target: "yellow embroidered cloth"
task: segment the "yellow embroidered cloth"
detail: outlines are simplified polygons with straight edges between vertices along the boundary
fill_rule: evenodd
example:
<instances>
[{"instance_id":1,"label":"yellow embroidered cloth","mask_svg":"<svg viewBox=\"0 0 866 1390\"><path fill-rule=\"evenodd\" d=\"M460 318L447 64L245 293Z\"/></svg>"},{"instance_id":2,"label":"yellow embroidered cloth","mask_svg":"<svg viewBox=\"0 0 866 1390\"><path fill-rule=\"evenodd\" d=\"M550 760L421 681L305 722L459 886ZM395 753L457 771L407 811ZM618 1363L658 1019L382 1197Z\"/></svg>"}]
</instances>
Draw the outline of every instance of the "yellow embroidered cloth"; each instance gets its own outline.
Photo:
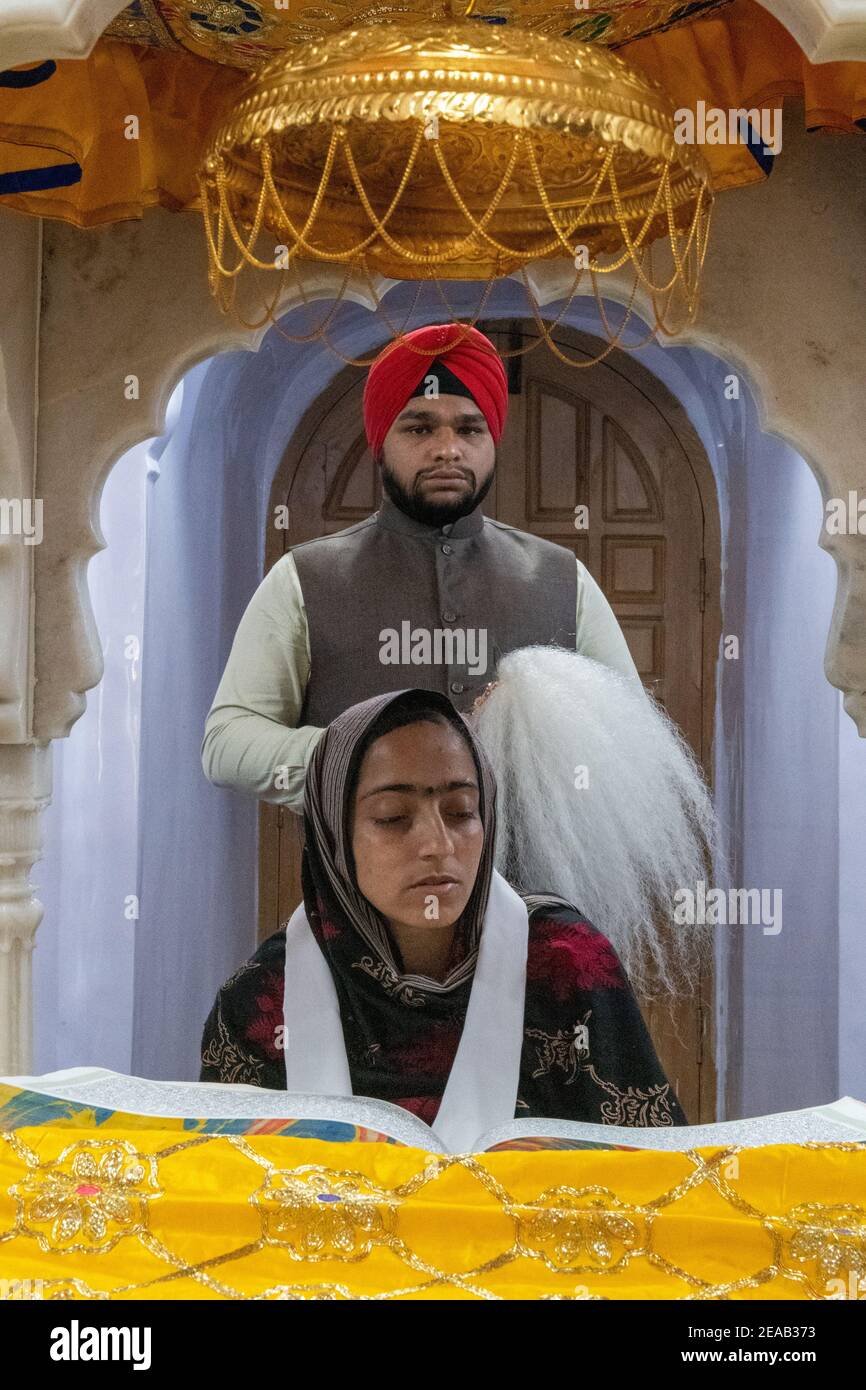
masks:
<instances>
[{"instance_id":1,"label":"yellow embroidered cloth","mask_svg":"<svg viewBox=\"0 0 866 1390\"><path fill-rule=\"evenodd\" d=\"M185 1133L180 1122L155 1120L125 1129L116 1121L108 1127L39 1124L0 1132L0 1297L122 1299L818 1299L852 1297L866 1273L866 1148L857 1144L708 1148L687 1152L585 1150L524 1152L503 1150L472 1156L443 1156L382 1142L329 1142L273 1134Z\"/></svg>"},{"instance_id":2,"label":"yellow embroidered cloth","mask_svg":"<svg viewBox=\"0 0 866 1390\"><path fill-rule=\"evenodd\" d=\"M199 209L199 197L195 174L210 127L248 79L247 72L188 55L103 38L86 60L62 60L44 78L34 71L34 85L21 88L3 86L0 99L0 205L34 215L61 219L83 227L142 216L145 209L157 204L172 211ZM688 25L626 44L616 52L665 86L676 107L696 109L699 101L720 109L779 105L786 94L803 98L808 128L858 134L857 121L866 121L866 62L810 64L786 29L754 0L738 0ZM716 190L761 182L766 174L743 144L705 145Z\"/></svg>"}]
</instances>

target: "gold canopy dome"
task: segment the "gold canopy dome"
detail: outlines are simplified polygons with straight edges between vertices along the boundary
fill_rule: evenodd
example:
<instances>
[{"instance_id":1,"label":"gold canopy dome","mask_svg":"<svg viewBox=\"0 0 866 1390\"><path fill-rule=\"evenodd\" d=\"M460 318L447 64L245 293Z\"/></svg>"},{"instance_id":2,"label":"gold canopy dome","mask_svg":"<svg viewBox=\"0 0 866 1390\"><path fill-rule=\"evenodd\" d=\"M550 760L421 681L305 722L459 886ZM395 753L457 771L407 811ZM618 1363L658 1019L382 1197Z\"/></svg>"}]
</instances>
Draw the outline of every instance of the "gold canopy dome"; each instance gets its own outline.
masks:
<instances>
[{"instance_id":1,"label":"gold canopy dome","mask_svg":"<svg viewBox=\"0 0 866 1390\"><path fill-rule=\"evenodd\" d=\"M263 271L285 270L296 258L326 260L399 280L492 280L542 258L568 257L580 275L609 272L631 259L637 275L654 295L678 295L693 315L708 229L711 195L708 167L698 149L675 140L675 111L664 90L603 47L465 19L460 22L413 21L342 32L282 54L251 77L209 140L199 179L208 238L211 288L228 308L235 279L246 263ZM673 274L656 285L644 269L650 245L664 236L673 255Z\"/></svg>"}]
</instances>

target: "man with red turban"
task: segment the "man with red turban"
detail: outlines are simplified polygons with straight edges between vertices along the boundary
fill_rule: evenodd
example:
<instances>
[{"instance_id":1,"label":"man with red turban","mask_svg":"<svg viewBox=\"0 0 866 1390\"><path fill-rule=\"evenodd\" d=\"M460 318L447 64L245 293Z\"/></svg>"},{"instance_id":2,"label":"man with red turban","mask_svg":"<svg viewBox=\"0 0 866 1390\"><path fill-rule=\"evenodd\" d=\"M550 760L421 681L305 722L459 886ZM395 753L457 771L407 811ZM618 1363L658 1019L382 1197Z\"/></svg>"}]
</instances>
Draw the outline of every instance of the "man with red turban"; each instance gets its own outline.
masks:
<instances>
[{"instance_id":1,"label":"man with red turban","mask_svg":"<svg viewBox=\"0 0 866 1390\"><path fill-rule=\"evenodd\" d=\"M372 364L366 381L363 402L365 432L373 456L382 469L383 489L403 512L433 526L454 522L480 504L493 483L495 451L503 432L508 406L507 379L503 363L490 340L477 330L456 325L426 327L393 342ZM426 451L423 460L411 431L423 433L423 419L449 414L471 431L463 460L442 461L438 450ZM385 461L382 454L388 436L399 464ZM398 416L407 429L393 429ZM439 402L439 411L425 403L430 400ZM409 421L422 420L417 430Z\"/></svg>"},{"instance_id":2,"label":"man with red turban","mask_svg":"<svg viewBox=\"0 0 866 1390\"><path fill-rule=\"evenodd\" d=\"M423 327L390 342L370 366L363 397L364 427L371 452L381 472L384 496L379 510L357 526L295 546L267 573L244 613L207 721L201 750L204 770L210 781L301 810L306 766L324 727L347 707L379 693L418 686L441 691L466 713L494 677L497 661L511 650L543 643L576 650L640 682L617 619L588 571L567 548L485 517L480 505L492 485L508 404L507 376L493 343L475 328L455 323Z\"/></svg>"}]
</instances>

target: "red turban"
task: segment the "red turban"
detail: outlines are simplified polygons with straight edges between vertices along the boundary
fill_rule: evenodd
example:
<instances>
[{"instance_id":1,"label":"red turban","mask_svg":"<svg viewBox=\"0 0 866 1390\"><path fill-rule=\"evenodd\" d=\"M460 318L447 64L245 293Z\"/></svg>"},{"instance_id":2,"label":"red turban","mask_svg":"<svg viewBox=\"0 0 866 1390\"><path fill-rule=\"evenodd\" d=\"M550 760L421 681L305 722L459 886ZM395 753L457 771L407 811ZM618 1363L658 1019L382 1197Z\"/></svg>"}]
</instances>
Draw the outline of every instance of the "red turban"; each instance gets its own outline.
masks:
<instances>
[{"instance_id":1,"label":"red turban","mask_svg":"<svg viewBox=\"0 0 866 1390\"><path fill-rule=\"evenodd\" d=\"M414 395L423 395L423 384L435 361L444 365L446 384L441 393L447 394L447 376L451 376L477 404L484 415L495 443L499 442L504 427L508 404L507 376L502 360L491 341L477 329L453 323L426 326L401 336L386 346L370 366L363 395L363 411L366 436L374 458L379 458L384 440L395 419Z\"/></svg>"}]
</instances>

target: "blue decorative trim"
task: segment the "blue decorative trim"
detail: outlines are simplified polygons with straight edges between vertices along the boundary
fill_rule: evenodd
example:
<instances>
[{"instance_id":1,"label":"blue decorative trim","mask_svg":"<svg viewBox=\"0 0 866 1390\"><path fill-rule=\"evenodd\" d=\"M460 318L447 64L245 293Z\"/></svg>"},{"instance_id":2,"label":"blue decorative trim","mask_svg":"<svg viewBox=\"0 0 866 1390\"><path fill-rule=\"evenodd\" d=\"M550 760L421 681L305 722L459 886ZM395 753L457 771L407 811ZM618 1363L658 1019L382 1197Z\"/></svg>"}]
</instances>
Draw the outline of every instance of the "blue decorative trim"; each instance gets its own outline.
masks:
<instances>
[{"instance_id":1,"label":"blue decorative trim","mask_svg":"<svg viewBox=\"0 0 866 1390\"><path fill-rule=\"evenodd\" d=\"M77 162L36 169L26 169L0 174L0 196L27 193L68 186L78 183L82 177L82 168Z\"/></svg>"},{"instance_id":2,"label":"blue decorative trim","mask_svg":"<svg viewBox=\"0 0 866 1390\"><path fill-rule=\"evenodd\" d=\"M0 71L0 87L22 89L36 86L50 78L56 72L56 63L52 60L47 60L36 67L25 71L5 70Z\"/></svg>"},{"instance_id":3,"label":"blue decorative trim","mask_svg":"<svg viewBox=\"0 0 866 1390\"><path fill-rule=\"evenodd\" d=\"M760 133L755 131L750 121L741 118L739 124L741 137L749 151L765 175L769 176L774 168L775 156L764 144Z\"/></svg>"}]
</instances>

